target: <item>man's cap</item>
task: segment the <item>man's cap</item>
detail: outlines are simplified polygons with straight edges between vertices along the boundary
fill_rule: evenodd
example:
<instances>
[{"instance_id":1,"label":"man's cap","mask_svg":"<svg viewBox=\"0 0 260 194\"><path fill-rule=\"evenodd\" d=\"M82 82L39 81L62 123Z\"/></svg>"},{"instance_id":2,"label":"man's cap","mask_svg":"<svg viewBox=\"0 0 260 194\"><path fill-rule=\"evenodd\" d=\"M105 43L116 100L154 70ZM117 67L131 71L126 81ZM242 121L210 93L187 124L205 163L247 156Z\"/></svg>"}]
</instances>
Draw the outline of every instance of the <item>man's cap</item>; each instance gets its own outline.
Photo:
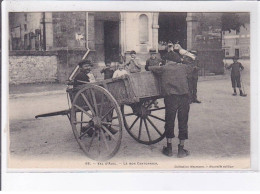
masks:
<instances>
[{"instance_id":1,"label":"man's cap","mask_svg":"<svg viewBox=\"0 0 260 194\"><path fill-rule=\"evenodd\" d=\"M133 50L131 51L130 52L130 56L131 54L135 54L137 53Z\"/></svg>"},{"instance_id":2,"label":"man's cap","mask_svg":"<svg viewBox=\"0 0 260 194\"><path fill-rule=\"evenodd\" d=\"M168 46L173 46L173 43L170 41L168 41Z\"/></svg>"},{"instance_id":3,"label":"man's cap","mask_svg":"<svg viewBox=\"0 0 260 194\"><path fill-rule=\"evenodd\" d=\"M238 56L234 56L233 58L234 60L238 60L240 58Z\"/></svg>"},{"instance_id":4,"label":"man's cap","mask_svg":"<svg viewBox=\"0 0 260 194\"><path fill-rule=\"evenodd\" d=\"M78 64L81 68L83 66L81 65L88 64L90 66L92 66L92 64L90 60L84 59L85 60L81 60Z\"/></svg>"},{"instance_id":5,"label":"man's cap","mask_svg":"<svg viewBox=\"0 0 260 194\"><path fill-rule=\"evenodd\" d=\"M155 49L151 49L150 48L149 53L153 54L151 53L156 53L156 50Z\"/></svg>"},{"instance_id":6,"label":"man's cap","mask_svg":"<svg viewBox=\"0 0 260 194\"><path fill-rule=\"evenodd\" d=\"M108 64L106 63L111 63L112 61L108 59L108 61L107 59L105 63Z\"/></svg>"}]
</instances>

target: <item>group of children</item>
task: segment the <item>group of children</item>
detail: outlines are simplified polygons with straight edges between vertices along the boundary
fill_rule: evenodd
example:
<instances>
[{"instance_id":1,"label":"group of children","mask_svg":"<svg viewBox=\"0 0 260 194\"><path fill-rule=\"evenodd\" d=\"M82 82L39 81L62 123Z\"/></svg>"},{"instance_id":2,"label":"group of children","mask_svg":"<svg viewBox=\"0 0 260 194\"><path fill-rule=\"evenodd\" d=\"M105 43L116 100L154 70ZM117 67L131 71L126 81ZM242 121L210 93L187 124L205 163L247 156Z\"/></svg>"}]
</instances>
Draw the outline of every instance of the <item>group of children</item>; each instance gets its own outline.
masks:
<instances>
[{"instance_id":1,"label":"group of children","mask_svg":"<svg viewBox=\"0 0 260 194\"><path fill-rule=\"evenodd\" d=\"M141 70L141 66L138 59L136 57L136 53L135 51L131 51L130 54L131 58L129 62L126 65L127 66L127 70L125 70L125 65L121 62L118 66L117 70L114 70L114 67L111 66L111 61L106 61L106 67L101 70L100 73L103 74L104 74L104 79L107 79L120 77L129 73L133 73L140 72ZM80 69L79 73L75 76L73 85L76 87L79 85L84 84L90 82L95 82L95 78L92 72L91 73L92 65L92 64L90 60L83 60L78 64Z\"/></svg>"},{"instance_id":2,"label":"group of children","mask_svg":"<svg viewBox=\"0 0 260 194\"><path fill-rule=\"evenodd\" d=\"M131 58L127 64L126 62L126 69L124 64L119 64L118 69L114 71L111 66L111 62L109 61L106 62L106 67L101 70L100 73L103 74L104 74L104 79L107 79L120 77L129 73L136 73L141 72L141 65L138 58L136 58L136 53L135 51L131 51L130 54ZM150 50L151 56L151 58L147 60L146 64L145 69L148 70L147 67L150 65L156 65L160 63L161 61L156 58L155 55L156 51L154 50Z\"/></svg>"}]
</instances>

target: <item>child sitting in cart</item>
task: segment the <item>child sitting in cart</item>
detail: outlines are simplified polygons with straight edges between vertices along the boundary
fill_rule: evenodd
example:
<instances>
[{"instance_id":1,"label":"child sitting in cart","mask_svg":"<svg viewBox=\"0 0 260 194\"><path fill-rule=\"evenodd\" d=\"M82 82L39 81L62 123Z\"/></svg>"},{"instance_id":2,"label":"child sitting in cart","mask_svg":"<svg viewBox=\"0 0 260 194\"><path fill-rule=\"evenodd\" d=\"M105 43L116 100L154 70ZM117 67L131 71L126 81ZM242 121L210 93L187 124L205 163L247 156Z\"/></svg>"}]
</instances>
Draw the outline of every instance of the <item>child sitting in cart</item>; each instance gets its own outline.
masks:
<instances>
[{"instance_id":1,"label":"child sitting in cart","mask_svg":"<svg viewBox=\"0 0 260 194\"><path fill-rule=\"evenodd\" d=\"M119 65L118 69L114 72L113 77L114 78L120 77L128 74L128 73L124 68L124 64L119 64Z\"/></svg>"},{"instance_id":2,"label":"child sitting in cart","mask_svg":"<svg viewBox=\"0 0 260 194\"><path fill-rule=\"evenodd\" d=\"M111 66L111 62L112 61L108 60L105 65L107 66L100 71L101 74L104 73L104 79L109 79L113 77L114 71Z\"/></svg>"},{"instance_id":3,"label":"child sitting in cart","mask_svg":"<svg viewBox=\"0 0 260 194\"><path fill-rule=\"evenodd\" d=\"M73 86L76 87L80 85L85 84L91 81L91 78L93 81L93 77L89 74L91 71L91 67L93 66L90 60L83 60L78 63L78 64L80 72L75 76Z\"/></svg>"}]
</instances>

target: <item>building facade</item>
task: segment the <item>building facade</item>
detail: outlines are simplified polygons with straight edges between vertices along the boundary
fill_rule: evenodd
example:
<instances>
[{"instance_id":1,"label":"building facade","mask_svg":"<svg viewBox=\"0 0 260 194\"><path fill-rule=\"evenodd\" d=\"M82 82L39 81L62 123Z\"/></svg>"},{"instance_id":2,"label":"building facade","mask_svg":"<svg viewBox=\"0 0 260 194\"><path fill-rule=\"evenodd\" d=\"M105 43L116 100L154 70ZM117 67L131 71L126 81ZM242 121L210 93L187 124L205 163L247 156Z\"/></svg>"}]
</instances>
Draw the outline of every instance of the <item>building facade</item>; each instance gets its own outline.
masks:
<instances>
[{"instance_id":1,"label":"building facade","mask_svg":"<svg viewBox=\"0 0 260 194\"><path fill-rule=\"evenodd\" d=\"M225 57L227 58L231 58L235 56L239 57L240 58L250 58L250 25L251 24L247 23L245 25L240 27L240 31L238 32L234 30L231 30L231 32L227 31L222 32L222 38L223 36L222 42L222 46L225 50Z\"/></svg>"},{"instance_id":2,"label":"building facade","mask_svg":"<svg viewBox=\"0 0 260 194\"><path fill-rule=\"evenodd\" d=\"M89 49L88 56L97 66L103 66L106 61L118 62L122 56L128 60L130 51L134 49L144 66L145 61L149 56L149 49L155 49L159 54L161 49L166 49L164 43L170 41L175 42L179 41L182 47L189 50L198 50L197 35L201 34L199 22L200 13L179 13L165 12L161 13L157 12L45 12L41 13L9 13L9 25L10 35L9 39L10 45L10 56L25 55L36 55L46 53L55 55L57 59L57 80L64 82L67 78L73 69Z\"/></svg>"}]
</instances>

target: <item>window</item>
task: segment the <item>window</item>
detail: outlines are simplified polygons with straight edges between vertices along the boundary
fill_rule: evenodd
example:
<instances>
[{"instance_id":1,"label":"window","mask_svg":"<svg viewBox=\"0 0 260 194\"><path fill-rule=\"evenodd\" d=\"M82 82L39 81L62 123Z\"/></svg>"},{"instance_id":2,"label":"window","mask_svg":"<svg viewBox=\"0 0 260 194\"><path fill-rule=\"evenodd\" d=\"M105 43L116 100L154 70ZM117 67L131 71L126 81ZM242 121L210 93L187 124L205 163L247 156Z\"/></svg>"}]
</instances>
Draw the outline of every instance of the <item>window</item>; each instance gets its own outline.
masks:
<instances>
[{"instance_id":1,"label":"window","mask_svg":"<svg viewBox=\"0 0 260 194\"><path fill-rule=\"evenodd\" d=\"M226 56L229 56L229 50L226 50Z\"/></svg>"},{"instance_id":2,"label":"window","mask_svg":"<svg viewBox=\"0 0 260 194\"><path fill-rule=\"evenodd\" d=\"M236 38L235 44L238 45L239 45L239 38Z\"/></svg>"},{"instance_id":3,"label":"window","mask_svg":"<svg viewBox=\"0 0 260 194\"><path fill-rule=\"evenodd\" d=\"M25 21L27 22L27 13L25 13L24 16Z\"/></svg>"},{"instance_id":4,"label":"window","mask_svg":"<svg viewBox=\"0 0 260 194\"><path fill-rule=\"evenodd\" d=\"M24 24L24 31L27 31L27 24Z\"/></svg>"},{"instance_id":5,"label":"window","mask_svg":"<svg viewBox=\"0 0 260 194\"><path fill-rule=\"evenodd\" d=\"M148 19L147 15L143 14L141 16L140 14L139 21L139 40L141 44L144 44L148 42Z\"/></svg>"}]
</instances>

